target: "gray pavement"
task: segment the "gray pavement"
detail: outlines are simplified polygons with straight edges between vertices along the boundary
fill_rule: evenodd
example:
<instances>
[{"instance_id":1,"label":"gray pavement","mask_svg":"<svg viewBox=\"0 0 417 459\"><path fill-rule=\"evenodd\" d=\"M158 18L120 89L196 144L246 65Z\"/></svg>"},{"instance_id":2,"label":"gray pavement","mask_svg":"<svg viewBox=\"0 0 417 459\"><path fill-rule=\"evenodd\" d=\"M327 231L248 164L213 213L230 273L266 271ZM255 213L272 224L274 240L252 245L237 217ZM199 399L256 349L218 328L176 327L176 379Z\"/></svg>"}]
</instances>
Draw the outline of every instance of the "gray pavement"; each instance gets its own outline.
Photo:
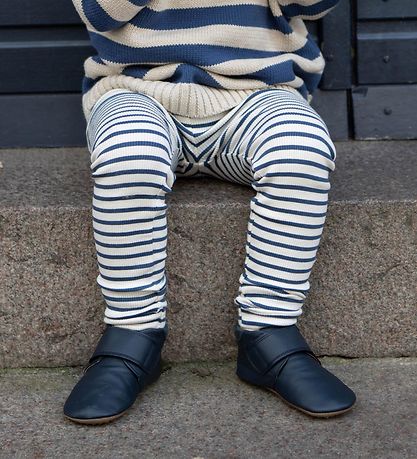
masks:
<instances>
[{"instance_id":1,"label":"gray pavement","mask_svg":"<svg viewBox=\"0 0 417 459\"><path fill-rule=\"evenodd\" d=\"M190 363L170 366L166 364L161 378L140 396L133 407L119 420L105 426L79 426L64 419L61 411L65 398L80 375L81 368L27 369L1 370L0 375L1 406L0 411L0 457L5 459L20 458L160 458L302 458L310 459L329 458L411 459L417 457L417 358L358 359L322 358L323 365L332 371L356 391L358 400L353 410L336 418L324 419L313 419L287 406L270 392L241 382L234 373L234 362L218 363Z\"/></svg>"}]
</instances>

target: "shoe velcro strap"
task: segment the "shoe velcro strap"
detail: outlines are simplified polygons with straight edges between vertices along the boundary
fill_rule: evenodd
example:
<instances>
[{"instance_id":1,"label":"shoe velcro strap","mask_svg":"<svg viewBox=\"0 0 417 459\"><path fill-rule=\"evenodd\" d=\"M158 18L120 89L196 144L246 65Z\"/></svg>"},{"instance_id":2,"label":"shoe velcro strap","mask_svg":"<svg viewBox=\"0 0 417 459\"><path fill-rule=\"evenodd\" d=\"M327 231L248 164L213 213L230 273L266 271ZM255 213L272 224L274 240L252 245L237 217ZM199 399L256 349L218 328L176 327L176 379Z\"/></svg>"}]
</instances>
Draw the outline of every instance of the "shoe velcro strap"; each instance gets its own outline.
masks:
<instances>
[{"instance_id":1,"label":"shoe velcro strap","mask_svg":"<svg viewBox=\"0 0 417 459\"><path fill-rule=\"evenodd\" d=\"M132 330L111 326L106 329L98 343L96 348L92 356L89 361L90 363L98 357L107 356L117 357L129 360L139 366L144 372L149 373L155 365L156 360L159 356L163 342L163 330L146 330L146 332Z\"/></svg>"},{"instance_id":2,"label":"shoe velcro strap","mask_svg":"<svg viewBox=\"0 0 417 459\"><path fill-rule=\"evenodd\" d=\"M306 352L313 354L311 349L297 328L294 325L285 327L267 327L260 330L262 333L260 337L250 342L247 348L247 356L252 365L256 368L258 372L265 374L277 363L281 360L290 355L299 352Z\"/></svg>"}]
</instances>

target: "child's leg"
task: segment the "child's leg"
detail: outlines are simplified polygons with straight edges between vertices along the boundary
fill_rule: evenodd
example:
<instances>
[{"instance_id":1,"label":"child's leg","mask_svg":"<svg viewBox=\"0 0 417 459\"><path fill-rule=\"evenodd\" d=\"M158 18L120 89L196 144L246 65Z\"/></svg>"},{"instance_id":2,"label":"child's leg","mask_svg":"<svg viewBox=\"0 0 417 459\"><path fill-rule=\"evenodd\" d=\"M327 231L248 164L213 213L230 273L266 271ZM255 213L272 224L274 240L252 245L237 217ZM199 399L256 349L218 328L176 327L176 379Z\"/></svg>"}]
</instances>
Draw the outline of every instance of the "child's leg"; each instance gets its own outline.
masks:
<instances>
[{"instance_id":1,"label":"child's leg","mask_svg":"<svg viewBox=\"0 0 417 459\"><path fill-rule=\"evenodd\" d=\"M241 276L239 294L235 300L239 308L239 325L246 330L255 330L268 325L293 325L302 311L302 305L310 286L308 281L315 259L326 216L329 188L329 172L334 170L336 153L324 121L302 98L284 90L263 91L242 106L224 132L221 148L205 165L212 173L222 178L250 184L258 193L251 199L244 271Z\"/></svg>"},{"instance_id":2,"label":"child's leg","mask_svg":"<svg viewBox=\"0 0 417 459\"><path fill-rule=\"evenodd\" d=\"M161 351L167 335L165 290L166 286L165 267L167 232L165 194L171 190L179 157L181 140L170 116L158 102L147 96L129 91L116 90L106 93L94 106L86 128L88 146L91 154L91 170L94 181L93 208L93 227L100 274L97 278L107 304L104 321L108 324L79 380L70 393L64 405L64 415L70 420L84 424L102 424L118 418L132 405L140 392L161 375Z\"/></svg>"},{"instance_id":3,"label":"child's leg","mask_svg":"<svg viewBox=\"0 0 417 459\"><path fill-rule=\"evenodd\" d=\"M180 156L180 141L174 124L165 111L149 97L128 91L117 91L106 95L104 101L99 101L93 110L87 128L87 136L91 159L91 170L94 181L93 208L93 225L99 272L97 280L106 301L105 323L135 330L164 327L166 318L166 282L165 269L167 228L165 194L171 191L175 178L175 170Z\"/></svg>"},{"instance_id":4,"label":"child's leg","mask_svg":"<svg viewBox=\"0 0 417 459\"><path fill-rule=\"evenodd\" d=\"M310 286L308 281L315 259L325 220L330 186L329 175L335 167L336 152L324 122L311 106L300 97L288 91L275 89L263 91L246 100L233 115L233 120L227 126L218 149L208 161L207 168L214 174L243 183L250 183L256 192L250 203L251 208L244 271L240 278L240 291L235 301L239 308L239 319L235 331L238 347L236 374L244 381L272 390L292 406L314 417L329 417L345 413L355 405L356 394L338 378L322 366L296 325L297 317L302 313L302 305Z\"/></svg>"}]
</instances>

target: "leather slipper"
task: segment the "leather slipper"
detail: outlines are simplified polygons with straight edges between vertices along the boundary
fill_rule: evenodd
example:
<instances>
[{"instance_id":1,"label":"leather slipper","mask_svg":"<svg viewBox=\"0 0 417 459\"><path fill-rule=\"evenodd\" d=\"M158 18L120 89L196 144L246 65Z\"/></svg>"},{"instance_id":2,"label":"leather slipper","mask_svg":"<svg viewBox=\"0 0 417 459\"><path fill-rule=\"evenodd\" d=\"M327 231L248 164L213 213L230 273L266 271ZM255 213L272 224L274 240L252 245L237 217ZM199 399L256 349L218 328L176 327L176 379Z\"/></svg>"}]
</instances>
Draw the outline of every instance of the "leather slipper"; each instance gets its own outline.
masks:
<instances>
[{"instance_id":1,"label":"leather slipper","mask_svg":"<svg viewBox=\"0 0 417 459\"><path fill-rule=\"evenodd\" d=\"M355 403L356 399L354 392L332 373L323 367L320 361L306 342L296 325L279 327L275 326L270 326L254 331L247 331L236 325L235 334L238 345L238 355L236 373L239 378L251 384L260 386L273 392L289 405L313 417L332 417L349 411Z\"/></svg>"},{"instance_id":2,"label":"leather slipper","mask_svg":"<svg viewBox=\"0 0 417 459\"><path fill-rule=\"evenodd\" d=\"M138 331L108 325L87 365L84 369L82 376L71 392L64 405L64 416L72 421L83 424L102 424L110 422L122 416L134 402L141 391L147 386L158 379L161 373L161 349L166 338L168 329L167 325L161 329L149 329Z\"/></svg>"}]
</instances>

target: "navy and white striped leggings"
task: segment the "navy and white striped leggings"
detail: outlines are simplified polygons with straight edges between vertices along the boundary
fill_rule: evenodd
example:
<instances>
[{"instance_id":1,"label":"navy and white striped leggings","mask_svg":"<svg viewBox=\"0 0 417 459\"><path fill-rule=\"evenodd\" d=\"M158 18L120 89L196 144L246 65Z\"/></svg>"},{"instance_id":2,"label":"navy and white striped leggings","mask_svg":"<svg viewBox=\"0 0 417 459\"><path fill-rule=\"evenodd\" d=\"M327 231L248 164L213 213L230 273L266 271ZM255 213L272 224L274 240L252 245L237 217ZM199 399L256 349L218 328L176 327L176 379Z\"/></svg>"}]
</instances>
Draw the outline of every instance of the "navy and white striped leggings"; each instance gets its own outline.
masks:
<instances>
[{"instance_id":1,"label":"navy and white striped leggings","mask_svg":"<svg viewBox=\"0 0 417 459\"><path fill-rule=\"evenodd\" d=\"M285 326L296 323L310 285L308 280L316 257L328 206L329 174L335 167L336 150L324 121L305 99L285 89L265 88L250 94L236 107L211 117L197 120L171 114L151 96L122 89L110 90L96 102L88 120L86 131L94 188L92 214L99 273L97 279L106 303L104 323L132 329L159 328L165 326L167 281L165 271L167 235L166 194L171 191L176 176L212 176L229 181L252 186L257 194L251 199L244 270L239 279L239 290L235 299L239 325L250 331L269 325Z\"/></svg>"}]
</instances>

